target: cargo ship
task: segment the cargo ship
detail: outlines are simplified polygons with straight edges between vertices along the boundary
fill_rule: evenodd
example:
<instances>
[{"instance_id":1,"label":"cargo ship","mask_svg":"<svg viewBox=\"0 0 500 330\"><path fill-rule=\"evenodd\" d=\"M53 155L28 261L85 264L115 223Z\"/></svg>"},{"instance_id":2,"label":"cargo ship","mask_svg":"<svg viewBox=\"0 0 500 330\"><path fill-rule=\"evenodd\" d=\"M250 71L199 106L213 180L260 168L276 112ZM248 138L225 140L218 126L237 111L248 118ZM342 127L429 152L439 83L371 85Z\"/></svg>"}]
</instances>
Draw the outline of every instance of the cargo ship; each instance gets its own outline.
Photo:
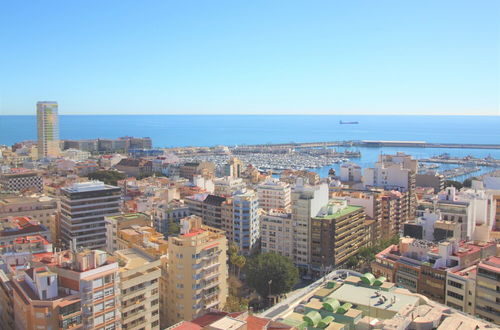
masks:
<instances>
[{"instance_id":1,"label":"cargo ship","mask_svg":"<svg viewBox=\"0 0 500 330\"><path fill-rule=\"evenodd\" d=\"M357 121L344 121L340 120L339 123L340 124L359 124L359 122Z\"/></svg>"}]
</instances>

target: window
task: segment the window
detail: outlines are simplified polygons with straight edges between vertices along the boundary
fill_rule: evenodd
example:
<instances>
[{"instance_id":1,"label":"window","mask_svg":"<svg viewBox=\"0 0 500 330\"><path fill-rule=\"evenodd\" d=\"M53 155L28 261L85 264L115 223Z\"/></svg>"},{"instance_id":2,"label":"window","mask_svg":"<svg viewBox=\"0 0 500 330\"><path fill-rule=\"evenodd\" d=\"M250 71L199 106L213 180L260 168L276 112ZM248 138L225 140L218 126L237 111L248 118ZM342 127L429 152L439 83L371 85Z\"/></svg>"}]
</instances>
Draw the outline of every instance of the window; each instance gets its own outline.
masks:
<instances>
[{"instance_id":1,"label":"window","mask_svg":"<svg viewBox=\"0 0 500 330\"><path fill-rule=\"evenodd\" d=\"M463 285L460 283L450 280L448 280L448 285L458 288L462 289Z\"/></svg>"},{"instance_id":2,"label":"window","mask_svg":"<svg viewBox=\"0 0 500 330\"><path fill-rule=\"evenodd\" d=\"M447 290L447 295L454 298L459 300L463 300L463 296L452 291Z\"/></svg>"},{"instance_id":3,"label":"window","mask_svg":"<svg viewBox=\"0 0 500 330\"><path fill-rule=\"evenodd\" d=\"M104 295L104 293L101 289L100 291L95 292L93 296L94 301L95 300L98 300L103 299Z\"/></svg>"},{"instance_id":4,"label":"window","mask_svg":"<svg viewBox=\"0 0 500 330\"><path fill-rule=\"evenodd\" d=\"M112 287L108 288L107 287L104 291L104 296L108 297L109 296L114 294L114 288Z\"/></svg>"},{"instance_id":5,"label":"window","mask_svg":"<svg viewBox=\"0 0 500 330\"><path fill-rule=\"evenodd\" d=\"M94 312L99 313L97 312L101 312L104 308L104 303L100 303L94 306Z\"/></svg>"}]
</instances>

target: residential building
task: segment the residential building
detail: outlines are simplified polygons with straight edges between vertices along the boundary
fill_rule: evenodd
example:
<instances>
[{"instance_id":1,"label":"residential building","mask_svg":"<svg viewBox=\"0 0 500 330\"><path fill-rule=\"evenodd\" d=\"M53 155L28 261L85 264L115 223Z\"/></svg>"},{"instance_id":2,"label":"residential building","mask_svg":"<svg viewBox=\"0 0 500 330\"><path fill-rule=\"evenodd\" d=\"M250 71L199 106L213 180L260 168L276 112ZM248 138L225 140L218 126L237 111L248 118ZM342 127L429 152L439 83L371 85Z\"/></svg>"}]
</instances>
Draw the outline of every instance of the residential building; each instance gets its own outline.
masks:
<instances>
[{"instance_id":1,"label":"residential building","mask_svg":"<svg viewBox=\"0 0 500 330\"><path fill-rule=\"evenodd\" d=\"M376 255L375 261L371 264L373 273L379 276L384 276L399 285L413 292L421 293L439 302L444 303L448 300L452 303L459 304L446 298L448 287L446 281L447 274L473 266L481 260L496 254L496 245L492 242L459 242L453 240L437 243L411 238L401 238L399 245L392 245Z\"/></svg>"},{"instance_id":2,"label":"residential building","mask_svg":"<svg viewBox=\"0 0 500 330\"><path fill-rule=\"evenodd\" d=\"M389 191L382 191L381 196L382 218L380 227L381 237L383 239L388 239L396 235L400 234L402 228L402 224L413 217L409 215L411 211L408 208L408 193L395 190L391 190Z\"/></svg>"},{"instance_id":3,"label":"residential building","mask_svg":"<svg viewBox=\"0 0 500 330\"><path fill-rule=\"evenodd\" d=\"M33 220L28 217L8 217L6 218L0 218L0 246L8 246L14 243L17 238L22 238L30 235L32 236L37 235L41 236L48 241L51 241L51 234L49 228L46 227L38 222Z\"/></svg>"},{"instance_id":4,"label":"residential building","mask_svg":"<svg viewBox=\"0 0 500 330\"><path fill-rule=\"evenodd\" d=\"M259 207L267 211L274 209L290 210L291 204L291 188L289 184L285 182L270 178L257 186L257 190L259 202Z\"/></svg>"},{"instance_id":5,"label":"residential building","mask_svg":"<svg viewBox=\"0 0 500 330\"><path fill-rule=\"evenodd\" d=\"M197 174L202 176L206 178L211 178L215 177L215 164L210 162L189 162L180 166L180 176L187 179L192 180L193 176Z\"/></svg>"},{"instance_id":6,"label":"residential building","mask_svg":"<svg viewBox=\"0 0 500 330\"><path fill-rule=\"evenodd\" d=\"M151 226L151 220L149 216L143 213L128 213L124 214L112 216L105 216L106 238L106 248L107 252L111 254L118 249L118 245L117 241L118 231L125 228L130 227L134 225L141 226Z\"/></svg>"},{"instance_id":7,"label":"residential building","mask_svg":"<svg viewBox=\"0 0 500 330\"><path fill-rule=\"evenodd\" d=\"M138 159L126 158L119 161L114 167L119 171L124 172L127 176L132 177L141 177L148 176L153 174L152 169L152 161L143 159Z\"/></svg>"},{"instance_id":8,"label":"residential building","mask_svg":"<svg viewBox=\"0 0 500 330\"><path fill-rule=\"evenodd\" d=\"M81 299L79 294L68 292L64 293L60 291L58 275L50 271L48 267L44 266L26 269L22 274L22 277L12 279L13 291L13 305L15 329L23 330L34 329L64 329L68 328L83 329Z\"/></svg>"},{"instance_id":9,"label":"residential building","mask_svg":"<svg viewBox=\"0 0 500 330\"><path fill-rule=\"evenodd\" d=\"M362 180L362 175L361 166L355 163L349 162L350 163L345 163L341 164L340 169L340 179L342 182L349 183L354 183L361 182Z\"/></svg>"},{"instance_id":10,"label":"residential building","mask_svg":"<svg viewBox=\"0 0 500 330\"><path fill-rule=\"evenodd\" d=\"M0 257L5 265L16 267L25 265L33 259L45 254L53 252L53 246L46 238L39 234L29 235L14 238L11 243L0 246Z\"/></svg>"},{"instance_id":11,"label":"residential building","mask_svg":"<svg viewBox=\"0 0 500 330\"><path fill-rule=\"evenodd\" d=\"M153 221L155 229L164 235L168 237L170 225L174 224L179 225L181 219L190 215L192 215L188 205L183 200L175 199L165 204L160 205L154 210Z\"/></svg>"},{"instance_id":12,"label":"residential building","mask_svg":"<svg viewBox=\"0 0 500 330\"><path fill-rule=\"evenodd\" d=\"M302 180L299 180L299 183L292 187L292 221L295 228L294 231L295 239L293 243L293 260L296 266L298 266L302 273L308 273L310 269L311 259L310 243L311 233L311 218L317 215L323 206L327 205L329 198L328 184L322 184L313 186L309 185L304 185Z\"/></svg>"},{"instance_id":13,"label":"residential building","mask_svg":"<svg viewBox=\"0 0 500 330\"><path fill-rule=\"evenodd\" d=\"M311 262L312 268L315 274L321 274L325 269L340 265L346 262L350 257L355 255L361 247L367 245L367 234L365 224L365 214L363 208L359 206L348 205L346 200L338 198L330 200L327 205L321 208L317 215L312 217L311 222Z\"/></svg>"},{"instance_id":14,"label":"residential building","mask_svg":"<svg viewBox=\"0 0 500 330\"><path fill-rule=\"evenodd\" d=\"M477 267L476 284L476 300L475 311L476 315L497 325L500 325L500 257L492 256L480 262Z\"/></svg>"},{"instance_id":15,"label":"residential building","mask_svg":"<svg viewBox=\"0 0 500 330\"><path fill-rule=\"evenodd\" d=\"M263 253L270 252L282 255L293 260L294 253L293 252L293 243L295 240L294 226L292 220L292 215L290 211L286 211L282 209L277 209L271 210L262 213L260 222L261 226L261 252Z\"/></svg>"},{"instance_id":16,"label":"residential building","mask_svg":"<svg viewBox=\"0 0 500 330\"><path fill-rule=\"evenodd\" d=\"M24 276L18 276L13 283L13 300L16 329L65 329L69 328L102 330L107 329L121 329L120 298L118 263L109 259L107 254L103 251L95 250L85 250L80 252L64 251L32 259L33 267L26 270Z\"/></svg>"},{"instance_id":17,"label":"residential building","mask_svg":"<svg viewBox=\"0 0 500 330\"><path fill-rule=\"evenodd\" d=\"M19 192L34 192L39 193L43 192L43 179L38 172L26 170L22 171L0 174L0 184L4 191Z\"/></svg>"},{"instance_id":18,"label":"residential building","mask_svg":"<svg viewBox=\"0 0 500 330\"><path fill-rule=\"evenodd\" d=\"M45 102L37 102L37 117L38 139L38 158L51 157L58 157L60 152L59 141L59 129L58 106L57 102L43 101Z\"/></svg>"},{"instance_id":19,"label":"residential building","mask_svg":"<svg viewBox=\"0 0 500 330\"><path fill-rule=\"evenodd\" d=\"M140 328L146 330L160 329L159 310L159 280L161 276L161 260L145 253L141 249L133 248L128 249L120 250L115 252L118 262L122 265L119 270L119 276L121 324L122 329L131 329Z\"/></svg>"},{"instance_id":20,"label":"residential building","mask_svg":"<svg viewBox=\"0 0 500 330\"><path fill-rule=\"evenodd\" d=\"M247 184L240 178L234 178L227 176L226 177L218 178L214 179L214 194L221 196L232 196L236 192L245 188Z\"/></svg>"},{"instance_id":21,"label":"residential building","mask_svg":"<svg viewBox=\"0 0 500 330\"><path fill-rule=\"evenodd\" d=\"M475 315L476 295L476 284L477 264L465 268L461 267L457 269L451 269L447 272L446 281L446 288L445 303L446 305L471 315Z\"/></svg>"},{"instance_id":22,"label":"residential building","mask_svg":"<svg viewBox=\"0 0 500 330\"><path fill-rule=\"evenodd\" d=\"M14 318L13 303L12 299L13 295L11 277L7 275L4 269L0 269L0 320L3 320L0 323L0 330L10 330L14 329ZM0 261L0 267L1 265L1 259Z\"/></svg>"},{"instance_id":23,"label":"residential building","mask_svg":"<svg viewBox=\"0 0 500 330\"><path fill-rule=\"evenodd\" d=\"M131 227L127 227L119 230L117 238L117 245L119 250L130 248L139 248L149 255L155 256L158 258L167 253L167 242L162 234L156 231L154 228L147 226L132 225Z\"/></svg>"},{"instance_id":24,"label":"residential building","mask_svg":"<svg viewBox=\"0 0 500 330\"><path fill-rule=\"evenodd\" d=\"M231 157L227 164L225 164L224 169L224 176L232 178L240 178L244 169L244 165L243 162L239 159L235 157Z\"/></svg>"},{"instance_id":25,"label":"residential building","mask_svg":"<svg viewBox=\"0 0 500 330\"><path fill-rule=\"evenodd\" d=\"M82 247L91 249L106 248L106 228L105 217L117 215L120 213L121 197L121 189L118 187L107 185L99 181L89 181L91 182L76 183L68 187L61 189L60 210L60 235L63 243L66 247L74 249Z\"/></svg>"},{"instance_id":26,"label":"residential building","mask_svg":"<svg viewBox=\"0 0 500 330\"><path fill-rule=\"evenodd\" d=\"M415 179L416 188L417 187L430 187L434 189L434 193L438 193L444 189L444 182L445 180L443 175L435 172L426 172L428 173L420 174L416 174Z\"/></svg>"},{"instance_id":27,"label":"residential building","mask_svg":"<svg viewBox=\"0 0 500 330\"><path fill-rule=\"evenodd\" d=\"M402 202L407 205L401 208L408 210L403 221L409 219L413 219L416 207L416 196L415 192L416 186L416 176L418 168L418 161L414 159L409 155L399 152L394 155L380 155L379 160L373 168L366 168L363 175L363 183L365 187L382 188L386 190L395 190L404 193Z\"/></svg>"},{"instance_id":28,"label":"residential building","mask_svg":"<svg viewBox=\"0 0 500 330\"><path fill-rule=\"evenodd\" d=\"M168 237L168 258L166 268L165 286L162 291L164 306L161 310L162 329L169 325L172 325L182 320L192 320L212 308L223 308L228 294L227 281L228 277L227 262L227 240L223 231L218 229L203 225L200 217L193 215L181 220L181 234Z\"/></svg>"},{"instance_id":29,"label":"residential building","mask_svg":"<svg viewBox=\"0 0 500 330\"><path fill-rule=\"evenodd\" d=\"M198 194L193 196L185 198L184 201L189 209L189 213L201 217L205 225L220 229L222 226L222 204L226 201L226 197L219 196L210 194Z\"/></svg>"},{"instance_id":30,"label":"residential building","mask_svg":"<svg viewBox=\"0 0 500 330\"><path fill-rule=\"evenodd\" d=\"M58 239L58 226L56 220L58 207L56 199L48 196L27 197L21 196L12 196L8 197L0 198L0 218L5 217L19 217L26 216L33 220L37 221L42 225L50 229L52 241L57 243Z\"/></svg>"},{"instance_id":31,"label":"residential building","mask_svg":"<svg viewBox=\"0 0 500 330\"><path fill-rule=\"evenodd\" d=\"M247 255L253 252L259 245L260 233L260 218L257 193L254 190L246 189L236 193L232 199L233 220L232 237L232 241L239 247L239 251L244 254Z\"/></svg>"}]
</instances>

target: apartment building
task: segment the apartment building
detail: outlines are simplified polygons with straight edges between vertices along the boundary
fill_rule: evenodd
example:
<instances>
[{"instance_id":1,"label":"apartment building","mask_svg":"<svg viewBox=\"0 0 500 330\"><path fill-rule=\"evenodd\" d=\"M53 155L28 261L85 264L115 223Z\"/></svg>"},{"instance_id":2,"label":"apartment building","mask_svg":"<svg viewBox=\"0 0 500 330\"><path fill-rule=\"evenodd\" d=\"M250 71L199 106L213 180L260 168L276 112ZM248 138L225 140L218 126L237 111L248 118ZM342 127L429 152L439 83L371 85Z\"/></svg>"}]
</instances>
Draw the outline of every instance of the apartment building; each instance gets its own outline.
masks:
<instances>
[{"instance_id":1,"label":"apartment building","mask_svg":"<svg viewBox=\"0 0 500 330\"><path fill-rule=\"evenodd\" d=\"M194 175L200 175L206 178L213 178L215 175L215 164L211 162L189 162L180 166L180 176L187 179L192 180Z\"/></svg>"},{"instance_id":2,"label":"apartment building","mask_svg":"<svg viewBox=\"0 0 500 330\"><path fill-rule=\"evenodd\" d=\"M313 272L318 275L325 271L325 267L329 268L340 265L346 262L349 258L357 253L359 249L367 244L367 234L365 224L365 214L363 208L359 206L350 206L345 199L331 199L326 206L322 207L318 214L311 219L311 263Z\"/></svg>"},{"instance_id":3,"label":"apartment building","mask_svg":"<svg viewBox=\"0 0 500 330\"><path fill-rule=\"evenodd\" d=\"M60 210L60 235L64 246L75 249L80 247L92 249L106 248L106 226L105 217L117 215L120 213L121 197L121 189L118 187L107 185L99 181L89 181L91 182L76 183L68 187L61 189Z\"/></svg>"},{"instance_id":4,"label":"apartment building","mask_svg":"<svg viewBox=\"0 0 500 330\"><path fill-rule=\"evenodd\" d=\"M169 226L172 224L180 225L180 219L192 215L188 205L183 200L175 199L166 204L162 204L154 209L153 221L155 229L160 232L166 236L168 236L169 230Z\"/></svg>"},{"instance_id":5,"label":"apartment building","mask_svg":"<svg viewBox=\"0 0 500 330\"><path fill-rule=\"evenodd\" d=\"M37 221L45 227L50 229L51 237L54 242L57 242L58 238L58 228L56 220L57 210L58 208L56 199L46 196L33 197L15 196L2 198L0 200L0 218L5 217L22 217L26 216L33 220Z\"/></svg>"},{"instance_id":6,"label":"apartment building","mask_svg":"<svg viewBox=\"0 0 500 330\"><path fill-rule=\"evenodd\" d=\"M133 329L140 328L146 330L151 330L160 329L159 310L160 306L159 301L159 280L161 276L161 263L160 259L147 254L139 248L130 248L129 249L119 250L114 253L118 261L121 266L119 270L120 306L122 329Z\"/></svg>"},{"instance_id":7,"label":"apartment building","mask_svg":"<svg viewBox=\"0 0 500 330\"><path fill-rule=\"evenodd\" d=\"M232 199L233 222L232 235L232 241L238 246L241 253L248 255L258 247L260 236L260 218L257 193L254 190L246 189L236 193Z\"/></svg>"},{"instance_id":8,"label":"apartment building","mask_svg":"<svg viewBox=\"0 0 500 330\"><path fill-rule=\"evenodd\" d=\"M119 311L120 299L118 268L118 263L110 259L104 251L94 250L86 250L78 252L66 251L36 256L32 260L32 267L24 271L18 270L22 274L13 278L13 293L14 317L16 329L94 329L98 330L111 329L121 329L121 316Z\"/></svg>"},{"instance_id":9,"label":"apartment building","mask_svg":"<svg viewBox=\"0 0 500 330\"><path fill-rule=\"evenodd\" d=\"M246 183L240 178L235 178L228 176L224 176L226 177L218 178L214 179L214 194L220 196L232 196L234 193L243 189L246 187Z\"/></svg>"},{"instance_id":10,"label":"apartment building","mask_svg":"<svg viewBox=\"0 0 500 330\"><path fill-rule=\"evenodd\" d=\"M154 256L159 257L167 253L167 242L162 234L158 232L153 228L148 226L143 226L133 225L133 226L125 228L119 230L117 236L117 246L119 250L130 248L139 248L148 254Z\"/></svg>"},{"instance_id":11,"label":"apartment building","mask_svg":"<svg viewBox=\"0 0 500 330\"><path fill-rule=\"evenodd\" d=\"M45 238L39 234L30 235L14 238L12 243L0 246L0 258L5 265L16 267L19 266L23 266L27 263L34 257L48 253L53 253L53 245Z\"/></svg>"},{"instance_id":12,"label":"apartment building","mask_svg":"<svg viewBox=\"0 0 500 330\"><path fill-rule=\"evenodd\" d=\"M345 199L348 205L363 207L366 217L366 223L367 225L371 224L372 230L368 244L372 245L376 244L381 238L383 236L381 228L382 224L382 206L381 191L363 191L342 189L332 194L335 197L341 197Z\"/></svg>"},{"instance_id":13,"label":"apartment building","mask_svg":"<svg viewBox=\"0 0 500 330\"><path fill-rule=\"evenodd\" d=\"M475 314L480 317L495 324L500 325L500 257L492 256L480 262L477 267L476 284L476 299Z\"/></svg>"},{"instance_id":14,"label":"apartment building","mask_svg":"<svg viewBox=\"0 0 500 330\"><path fill-rule=\"evenodd\" d=\"M261 253L271 252L285 256L293 260L293 243L295 240L294 228L292 220L292 214L282 209L278 209L274 210L270 210L261 214Z\"/></svg>"},{"instance_id":15,"label":"apartment building","mask_svg":"<svg viewBox=\"0 0 500 330\"><path fill-rule=\"evenodd\" d=\"M381 194L382 219L380 228L381 228L381 239L387 239L399 234L402 230L402 224L413 217L409 215L410 211L408 208L408 195L407 193L394 190L389 191L383 191Z\"/></svg>"},{"instance_id":16,"label":"apartment building","mask_svg":"<svg viewBox=\"0 0 500 330\"><path fill-rule=\"evenodd\" d=\"M105 216L106 240L106 248L107 252L111 254L118 249L117 237L120 230L134 225L141 226L151 226L151 220L149 216L143 213L128 213L112 216Z\"/></svg>"},{"instance_id":17,"label":"apartment building","mask_svg":"<svg viewBox=\"0 0 500 330\"><path fill-rule=\"evenodd\" d=\"M34 221L28 217L10 217L6 218L0 218L0 246L7 246L12 245L17 238L22 238L29 235L40 235L48 241L51 241L51 234L49 229L36 221Z\"/></svg>"},{"instance_id":18,"label":"apartment building","mask_svg":"<svg viewBox=\"0 0 500 330\"><path fill-rule=\"evenodd\" d=\"M225 164L224 169L224 176L226 176L232 178L240 178L244 169L244 163L239 159L235 157L231 157L227 164Z\"/></svg>"},{"instance_id":19,"label":"apartment building","mask_svg":"<svg viewBox=\"0 0 500 330\"><path fill-rule=\"evenodd\" d=\"M82 317L81 300L79 293L64 292L60 293L58 274L50 271L48 267L43 266L28 269L21 272L21 276L12 279L13 293L12 297L15 329L23 330L36 329L65 329L69 328L80 329L84 329Z\"/></svg>"},{"instance_id":20,"label":"apartment building","mask_svg":"<svg viewBox=\"0 0 500 330\"><path fill-rule=\"evenodd\" d=\"M295 239L293 242L293 259L296 266L298 266L302 273L308 273L310 269L311 259L310 245L311 229L311 218L317 215L323 206L327 205L329 198L328 184L323 184L314 186L308 185L304 185L300 179L299 183L292 187L292 221L295 228L294 231Z\"/></svg>"},{"instance_id":21,"label":"apartment building","mask_svg":"<svg viewBox=\"0 0 500 330\"><path fill-rule=\"evenodd\" d=\"M259 207L266 211L274 209L290 210L291 204L291 189L290 184L276 179L270 178L257 186L257 190L259 203Z\"/></svg>"},{"instance_id":22,"label":"apartment building","mask_svg":"<svg viewBox=\"0 0 500 330\"><path fill-rule=\"evenodd\" d=\"M38 172L32 171L28 171L24 170L19 172L11 173L5 173L0 175L0 185L4 191L21 192L25 192L30 191L40 193L42 193L44 189L43 184L43 179Z\"/></svg>"},{"instance_id":23,"label":"apartment building","mask_svg":"<svg viewBox=\"0 0 500 330\"><path fill-rule=\"evenodd\" d=\"M403 221L409 219L413 219L416 208L416 196L415 192L416 186L416 176L418 168L418 161L414 159L409 155L399 152L394 155L380 155L379 160L373 168L365 168L363 176L363 185L368 188L382 188L386 190L395 190L404 193L402 203L406 204L400 208L408 210L404 216Z\"/></svg>"},{"instance_id":24,"label":"apartment building","mask_svg":"<svg viewBox=\"0 0 500 330\"><path fill-rule=\"evenodd\" d=\"M496 245L492 242L458 242L453 240L437 243L411 238L401 238L399 245L393 245L377 254L375 260L371 265L373 272L378 276L384 276L399 285L413 292L421 293L441 303L449 301L453 304L464 306L446 296L453 298L459 297L463 302L463 296L455 296L456 290L452 289L448 290L447 276L458 277L449 274L472 266L483 259L496 254Z\"/></svg>"},{"instance_id":25,"label":"apartment building","mask_svg":"<svg viewBox=\"0 0 500 330\"><path fill-rule=\"evenodd\" d=\"M150 160L140 159L135 159L127 158L119 161L114 167L119 171L124 172L127 176L132 177L136 177L147 176L152 174L152 163Z\"/></svg>"},{"instance_id":26,"label":"apartment building","mask_svg":"<svg viewBox=\"0 0 500 330\"><path fill-rule=\"evenodd\" d=\"M221 229L222 225L222 206L227 198L219 196L210 194L198 194L184 199L186 205L189 209L189 213L201 217L205 225Z\"/></svg>"},{"instance_id":27,"label":"apartment building","mask_svg":"<svg viewBox=\"0 0 500 330\"><path fill-rule=\"evenodd\" d=\"M451 269L447 272L446 281L446 287L445 304L460 311L473 315L475 315L476 295L476 283L477 265L473 265L465 268L461 267L457 269Z\"/></svg>"},{"instance_id":28,"label":"apartment building","mask_svg":"<svg viewBox=\"0 0 500 330\"><path fill-rule=\"evenodd\" d=\"M340 177L339 175L340 180L344 183L357 183L362 181L362 173L361 166L355 163L349 162L350 163L345 163L341 164L340 169Z\"/></svg>"},{"instance_id":29,"label":"apartment building","mask_svg":"<svg viewBox=\"0 0 500 330\"><path fill-rule=\"evenodd\" d=\"M38 158L51 157L58 157L60 152L59 139L59 130L58 107L57 102L43 101L37 103L37 120L38 154Z\"/></svg>"},{"instance_id":30,"label":"apartment building","mask_svg":"<svg viewBox=\"0 0 500 330\"><path fill-rule=\"evenodd\" d=\"M0 318L3 322L0 322L0 330L10 330L14 329L14 318L13 303L12 299L13 295L12 282L10 277L5 273L3 269L0 269ZM0 263L1 266L1 260Z\"/></svg>"},{"instance_id":31,"label":"apartment building","mask_svg":"<svg viewBox=\"0 0 500 330\"><path fill-rule=\"evenodd\" d=\"M166 265L165 287L161 289L163 297L164 306L161 310L162 329L183 320L191 320L212 308L223 308L228 294L227 281L228 277L227 260L227 240L222 230L203 225L200 217L194 215L181 220L181 234L168 237L168 258Z\"/></svg>"}]
</instances>

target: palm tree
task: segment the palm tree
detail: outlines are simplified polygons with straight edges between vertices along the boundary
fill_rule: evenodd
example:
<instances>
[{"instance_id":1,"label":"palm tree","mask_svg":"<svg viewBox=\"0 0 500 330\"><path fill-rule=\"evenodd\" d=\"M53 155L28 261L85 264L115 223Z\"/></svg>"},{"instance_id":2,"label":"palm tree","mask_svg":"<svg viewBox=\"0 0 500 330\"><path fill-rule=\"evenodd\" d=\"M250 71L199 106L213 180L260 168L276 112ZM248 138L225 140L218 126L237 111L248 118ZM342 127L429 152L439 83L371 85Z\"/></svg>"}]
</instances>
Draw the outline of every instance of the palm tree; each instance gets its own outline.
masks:
<instances>
[{"instance_id":1,"label":"palm tree","mask_svg":"<svg viewBox=\"0 0 500 330\"><path fill-rule=\"evenodd\" d=\"M237 255L235 259L234 257L234 261L233 264L238 268L238 272L237 276L239 279L241 270L245 265L246 263L246 259L245 257L241 255Z\"/></svg>"}]
</instances>

